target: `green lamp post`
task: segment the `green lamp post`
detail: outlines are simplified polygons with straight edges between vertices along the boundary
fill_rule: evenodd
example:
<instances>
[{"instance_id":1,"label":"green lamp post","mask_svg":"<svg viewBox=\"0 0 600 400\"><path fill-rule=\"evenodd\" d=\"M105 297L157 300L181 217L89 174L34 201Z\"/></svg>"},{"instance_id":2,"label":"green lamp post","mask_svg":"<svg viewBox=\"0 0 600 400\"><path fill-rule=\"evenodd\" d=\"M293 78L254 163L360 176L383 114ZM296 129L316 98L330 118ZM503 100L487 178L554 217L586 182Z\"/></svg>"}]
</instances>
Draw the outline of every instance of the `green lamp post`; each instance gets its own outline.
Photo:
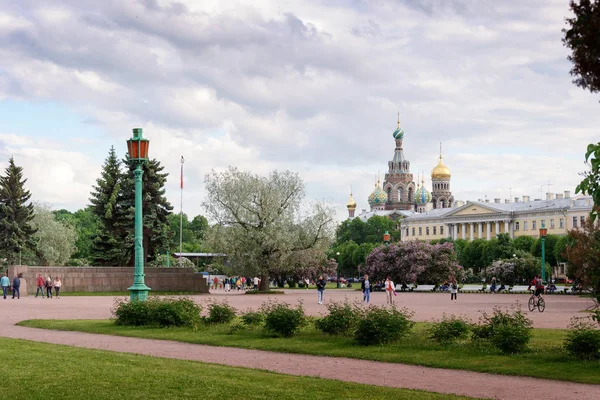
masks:
<instances>
[{"instance_id":1,"label":"green lamp post","mask_svg":"<svg viewBox=\"0 0 600 400\"><path fill-rule=\"evenodd\" d=\"M547 230L544 223L543 222L540 229L541 245L541 264L542 282L546 283L545 270L545 239L547 235Z\"/></svg>"},{"instance_id":2,"label":"green lamp post","mask_svg":"<svg viewBox=\"0 0 600 400\"><path fill-rule=\"evenodd\" d=\"M336 252L337 260L337 282L336 287L339 288L340 288L340 269L339 262L340 252Z\"/></svg>"},{"instance_id":3,"label":"green lamp post","mask_svg":"<svg viewBox=\"0 0 600 400\"><path fill-rule=\"evenodd\" d=\"M129 157L136 167L134 172L135 180L135 228L134 249L135 259L134 278L133 285L129 288L131 301L145 301L148 297L148 293L151 289L146 286L144 279L144 261L143 238L142 201L142 181L143 171L142 166L148 159L149 140L143 138L142 128L133 128L133 137L127 141Z\"/></svg>"}]
</instances>

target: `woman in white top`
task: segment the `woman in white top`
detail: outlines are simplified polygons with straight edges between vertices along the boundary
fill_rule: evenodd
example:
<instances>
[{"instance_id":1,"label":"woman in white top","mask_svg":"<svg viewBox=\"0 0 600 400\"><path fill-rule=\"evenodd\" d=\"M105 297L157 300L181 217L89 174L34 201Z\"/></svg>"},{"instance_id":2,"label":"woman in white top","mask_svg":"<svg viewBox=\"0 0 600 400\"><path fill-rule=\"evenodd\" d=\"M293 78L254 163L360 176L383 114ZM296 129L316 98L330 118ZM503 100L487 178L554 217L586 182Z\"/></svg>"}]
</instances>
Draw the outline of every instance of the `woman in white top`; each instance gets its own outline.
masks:
<instances>
[{"instance_id":1,"label":"woman in white top","mask_svg":"<svg viewBox=\"0 0 600 400\"><path fill-rule=\"evenodd\" d=\"M394 284L390 277L388 276L385 282L385 286L387 303L390 304L394 304L393 300L394 288L395 290Z\"/></svg>"},{"instance_id":2,"label":"woman in white top","mask_svg":"<svg viewBox=\"0 0 600 400\"><path fill-rule=\"evenodd\" d=\"M60 298L59 293L62 284L61 280L59 276L56 276L54 281L53 282L53 286L55 290L55 292L56 298Z\"/></svg>"}]
</instances>

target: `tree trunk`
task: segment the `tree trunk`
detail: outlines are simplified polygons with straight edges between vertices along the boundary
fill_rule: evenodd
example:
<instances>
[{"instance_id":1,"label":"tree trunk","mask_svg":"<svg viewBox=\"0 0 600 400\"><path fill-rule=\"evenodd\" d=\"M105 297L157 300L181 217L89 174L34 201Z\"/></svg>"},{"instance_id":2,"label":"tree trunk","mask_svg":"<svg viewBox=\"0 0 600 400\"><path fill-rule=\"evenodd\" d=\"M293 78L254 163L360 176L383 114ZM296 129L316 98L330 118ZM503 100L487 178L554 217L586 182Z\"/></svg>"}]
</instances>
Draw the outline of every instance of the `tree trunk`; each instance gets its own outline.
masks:
<instances>
[{"instance_id":1,"label":"tree trunk","mask_svg":"<svg viewBox=\"0 0 600 400\"><path fill-rule=\"evenodd\" d=\"M267 273L262 273L260 279L261 279L259 287L259 291L269 291L270 282L269 281L269 274Z\"/></svg>"}]
</instances>

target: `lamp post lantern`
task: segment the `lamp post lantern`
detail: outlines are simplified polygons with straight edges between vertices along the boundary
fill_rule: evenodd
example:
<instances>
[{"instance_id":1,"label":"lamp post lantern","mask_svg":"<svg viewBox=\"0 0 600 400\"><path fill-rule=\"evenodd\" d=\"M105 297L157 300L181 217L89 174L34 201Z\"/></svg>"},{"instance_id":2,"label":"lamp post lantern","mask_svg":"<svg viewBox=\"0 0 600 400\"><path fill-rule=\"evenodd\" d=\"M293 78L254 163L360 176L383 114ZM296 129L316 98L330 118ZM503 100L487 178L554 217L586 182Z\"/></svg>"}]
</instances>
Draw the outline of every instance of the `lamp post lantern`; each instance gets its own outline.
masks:
<instances>
[{"instance_id":1,"label":"lamp post lantern","mask_svg":"<svg viewBox=\"0 0 600 400\"><path fill-rule=\"evenodd\" d=\"M547 230L544 223L542 223L542 225L539 231L540 231L541 243L541 264L542 282L546 283L545 270L545 239L547 235Z\"/></svg>"},{"instance_id":2,"label":"lamp post lantern","mask_svg":"<svg viewBox=\"0 0 600 400\"><path fill-rule=\"evenodd\" d=\"M133 128L133 137L127 141L129 157L136 167L134 171L135 181L135 226L134 249L135 260L134 265L134 278L133 285L129 288L131 301L145 301L148 297L148 293L151 289L145 285L144 262L143 237L142 202L142 181L143 171L142 166L148 159L149 140L143 137L142 128Z\"/></svg>"},{"instance_id":3,"label":"lamp post lantern","mask_svg":"<svg viewBox=\"0 0 600 400\"><path fill-rule=\"evenodd\" d=\"M337 277L337 282L336 287L339 288L340 288L340 262L339 260L340 252L336 252L337 264L337 271L336 269Z\"/></svg>"},{"instance_id":4,"label":"lamp post lantern","mask_svg":"<svg viewBox=\"0 0 600 400\"><path fill-rule=\"evenodd\" d=\"M391 236L388 231L385 231L384 236L383 234L383 239L387 247L388 245L389 247L389 243L391 239Z\"/></svg>"}]
</instances>

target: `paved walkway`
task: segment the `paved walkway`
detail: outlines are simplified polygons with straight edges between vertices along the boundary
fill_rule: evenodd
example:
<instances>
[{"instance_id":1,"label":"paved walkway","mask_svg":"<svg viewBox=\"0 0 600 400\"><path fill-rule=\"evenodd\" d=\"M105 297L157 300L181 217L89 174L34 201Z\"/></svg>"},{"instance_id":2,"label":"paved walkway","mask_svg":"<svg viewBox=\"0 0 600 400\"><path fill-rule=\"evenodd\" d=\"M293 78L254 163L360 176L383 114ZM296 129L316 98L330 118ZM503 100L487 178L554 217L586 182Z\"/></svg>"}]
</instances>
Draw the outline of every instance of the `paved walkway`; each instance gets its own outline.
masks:
<instances>
[{"instance_id":1,"label":"paved walkway","mask_svg":"<svg viewBox=\"0 0 600 400\"><path fill-rule=\"evenodd\" d=\"M19 300L0 300L0 306L3 316L0 320L0 336L87 348L133 353L160 357L182 359L267 370L294 375L311 376L368 384L400 388L419 389L443 393L451 393L484 398L506 399L525 398L541 398L549 400L587 399L600 398L600 385L591 385L527 378L515 377L378 362L329 357L283 354L262 351L226 348L162 341L71 332L49 331L15 326L16 321L35 318L60 319L86 319L108 318L113 298L99 297L63 297L59 299L44 299L30 297ZM251 307L264 301L263 296L228 296L231 304ZM464 302L471 301L476 304L487 301L486 295L476 295L470 300L464 295ZM565 304L579 304L574 309L584 305L586 299L564 298ZM433 294L414 294L426 303L439 296ZM281 300L295 300L297 293L289 296L277 296ZM322 309L306 304L308 310ZM543 317L537 322L543 325L547 323ZM407 295L404 300L410 302L415 301ZM343 293L333 295L343 298Z\"/></svg>"}]
</instances>

